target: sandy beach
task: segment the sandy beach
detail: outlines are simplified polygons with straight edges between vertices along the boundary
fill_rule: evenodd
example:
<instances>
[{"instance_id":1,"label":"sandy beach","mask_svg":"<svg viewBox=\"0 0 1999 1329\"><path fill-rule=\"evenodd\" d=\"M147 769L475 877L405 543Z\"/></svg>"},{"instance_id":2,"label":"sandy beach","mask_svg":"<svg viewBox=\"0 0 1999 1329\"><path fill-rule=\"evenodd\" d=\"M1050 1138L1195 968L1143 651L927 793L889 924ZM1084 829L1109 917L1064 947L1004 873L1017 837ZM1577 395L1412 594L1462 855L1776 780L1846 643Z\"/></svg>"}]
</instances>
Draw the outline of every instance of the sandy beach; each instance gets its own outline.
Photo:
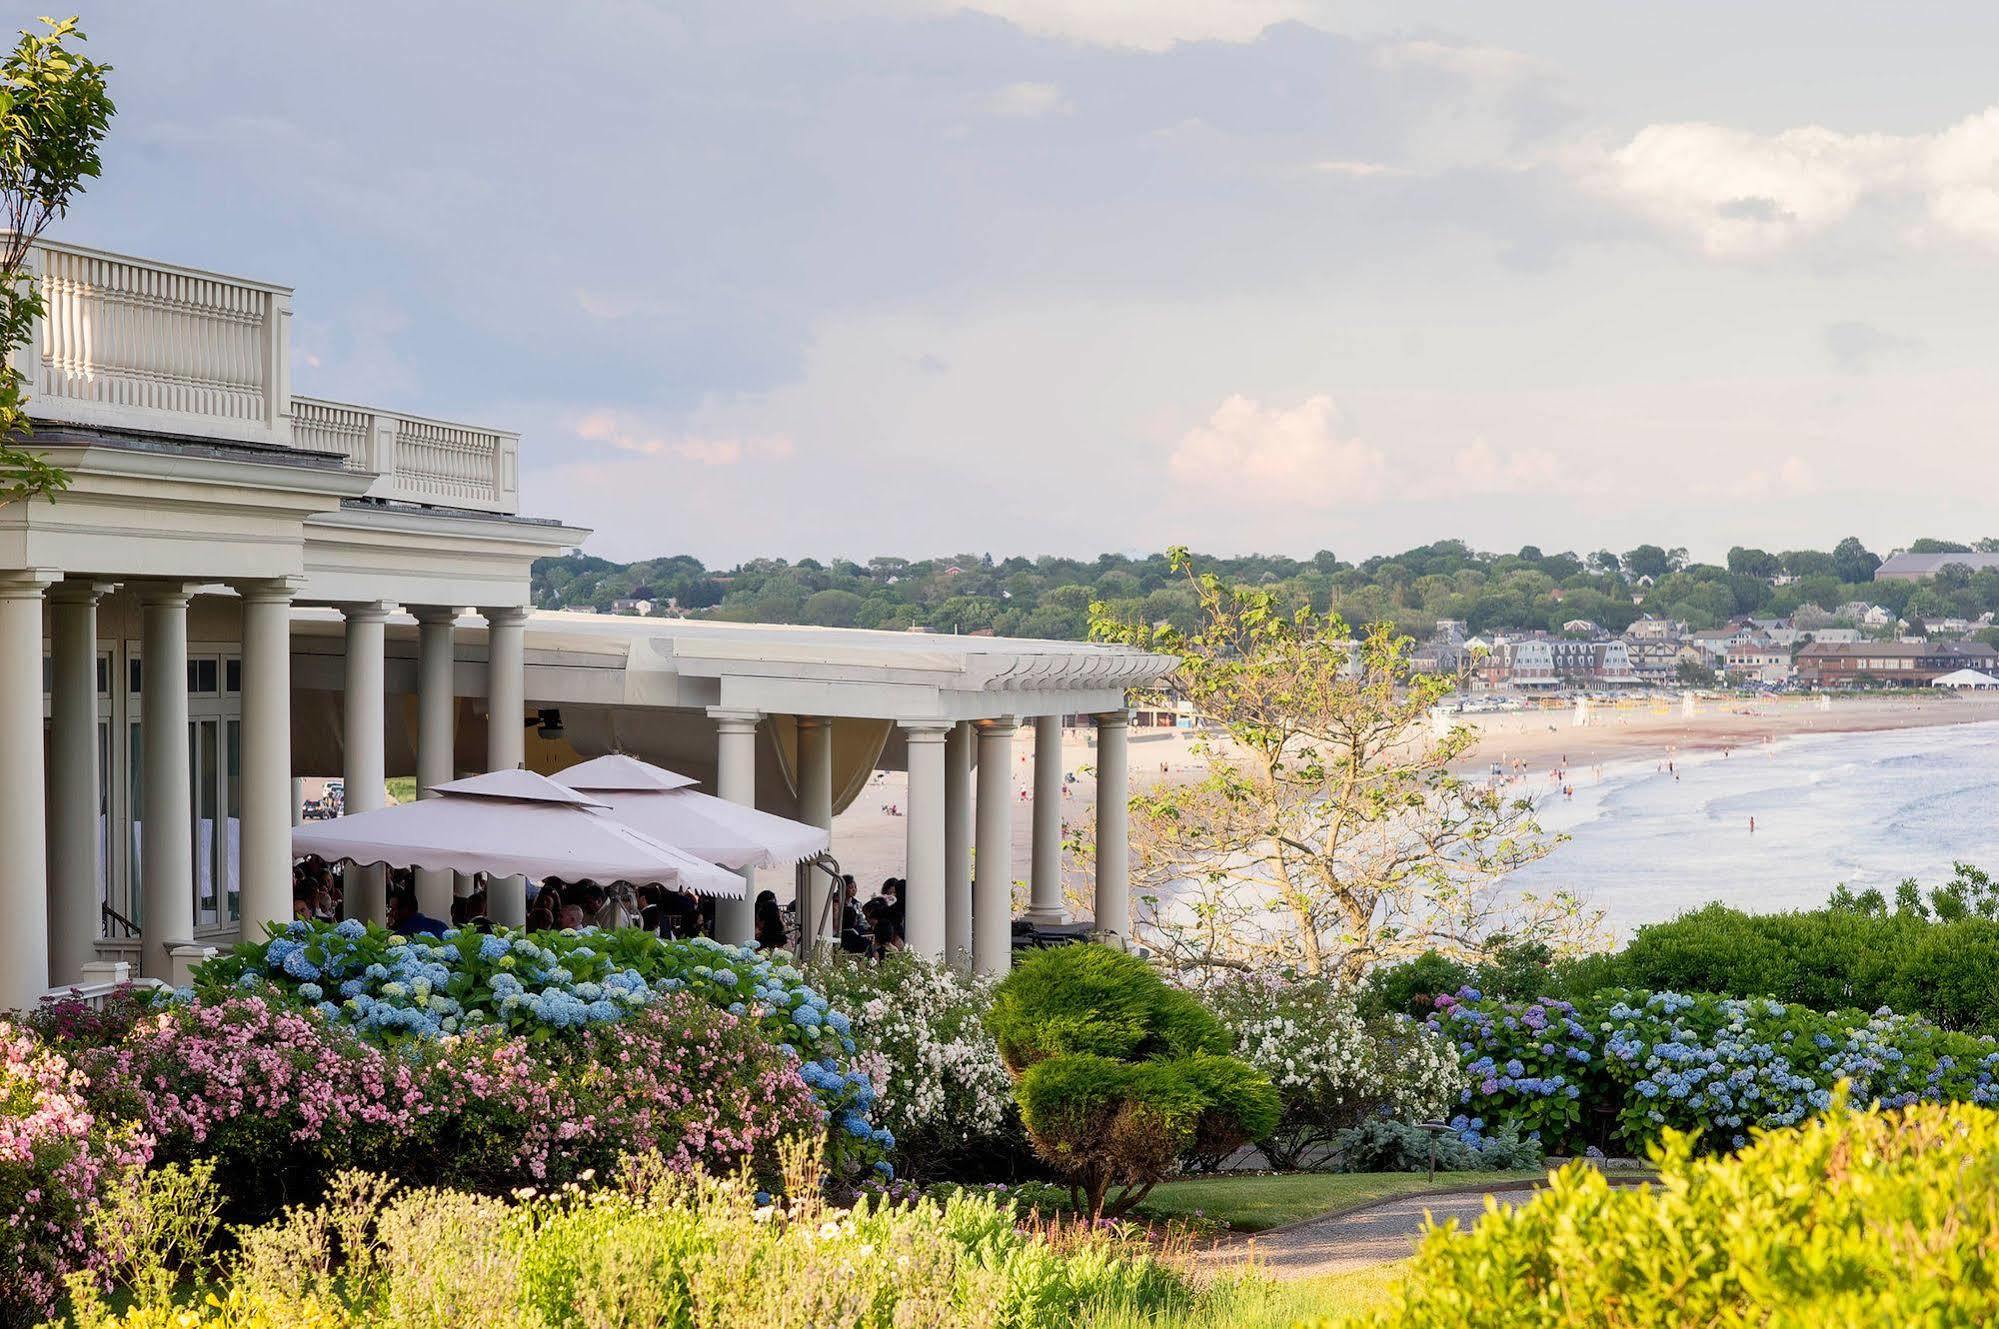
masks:
<instances>
[{"instance_id":1,"label":"sandy beach","mask_svg":"<svg viewBox=\"0 0 1999 1329\"><path fill-rule=\"evenodd\" d=\"M1999 695L1944 694L1919 698L1835 697L1824 711L1815 697L1701 698L1692 717L1683 716L1679 697L1596 705L1589 725L1575 725L1572 704L1528 711L1464 717L1480 734L1480 742L1459 767L1467 772L1483 772L1493 763L1521 762L1526 776L1542 776L1558 766L1573 769L1750 747L1804 734L1853 733L1999 720ZM879 771L863 793L834 822L833 851L861 884L864 897L904 869L906 775ZM1203 769L1184 730L1131 730L1130 772L1134 788L1198 778ZM1016 739L1012 876L1024 882L1031 864L1033 732L1024 726ZM1064 770L1077 775L1062 803L1064 823L1087 823L1093 816L1096 787L1090 772L1096 757L1091 730L1069 730L1064 733ZM1065 865L1065 885L1073 900L1087 897L1088 880L1074 865ZM765 873L762 884L788 896L789 874Z\"/></svg>"}]
</instances>

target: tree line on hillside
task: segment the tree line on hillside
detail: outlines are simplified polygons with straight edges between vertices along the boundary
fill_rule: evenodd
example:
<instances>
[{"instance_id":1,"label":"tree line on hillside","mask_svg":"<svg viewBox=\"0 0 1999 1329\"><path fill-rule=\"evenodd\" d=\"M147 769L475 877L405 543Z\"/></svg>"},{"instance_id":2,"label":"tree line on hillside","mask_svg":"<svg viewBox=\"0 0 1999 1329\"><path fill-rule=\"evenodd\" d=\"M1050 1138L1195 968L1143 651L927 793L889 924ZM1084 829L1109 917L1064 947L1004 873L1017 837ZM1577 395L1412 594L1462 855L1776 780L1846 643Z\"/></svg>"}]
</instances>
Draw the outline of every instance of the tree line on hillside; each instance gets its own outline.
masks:
<instances>
[{"instance_id":1,"label":"tree line on hillside","mask_svg":"<svg viewBox=\"0 0 1999 1329\"><path fill-rule=\"evenodd\" d=\"M1421 638L1441 619L1463 619L1474 633L1513 628L1558 631L1581 619L1620 632L1643 614L1684 621L1694 629L1718 627L1737 615L1784 617L1807 605L1830 611L1853 600L1877 604L1916 622L1999 611L1999 573L1949 566L1926 583L1871 580L1882 559L1851 536L1828 551L1732 548L1723 564L1693 563L1685 549L1646 544L1625 551L1492 553L1451 539L1353 563L1324 550L1304 559L1270 555L1197 558L1226 583L1273 590L1281 602L1339 614L1350 624L1391 623L1398 631ZM612 611L616 601L650 600L655 610L727 621L763 622L1075 639L1088 637L1092 602L1108 603L1119 617L1194 630L1200 615L1195 596L1162 552L1141 557L1107 553L1090 559L969 554L933 559L755 559L723 571L684 554L623 564L582 554L540 559L533 567L533 595L537 607ZM1968 545L1926 538L1909 545L1909 552L1999 551L1999 538Z\"/></svg>"}]
</instances>

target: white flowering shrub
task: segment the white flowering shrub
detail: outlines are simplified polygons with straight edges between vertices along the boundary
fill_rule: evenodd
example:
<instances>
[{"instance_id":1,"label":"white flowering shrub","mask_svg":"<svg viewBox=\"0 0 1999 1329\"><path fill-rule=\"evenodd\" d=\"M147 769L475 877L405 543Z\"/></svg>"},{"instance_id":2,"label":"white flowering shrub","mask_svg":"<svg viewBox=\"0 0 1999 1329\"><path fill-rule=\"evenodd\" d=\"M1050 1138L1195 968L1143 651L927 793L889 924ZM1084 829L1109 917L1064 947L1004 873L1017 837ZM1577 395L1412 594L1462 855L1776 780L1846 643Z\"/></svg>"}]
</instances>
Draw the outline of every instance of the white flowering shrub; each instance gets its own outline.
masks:
<instances>
[{"instance_id":1,"label":"white flowering shrub","mask_svg":"<svg viewBox=\"0 0 1999 1329\"><path fill-rule=\"evenodd\" d=\"M935 1171L941 1161L969 1154L1016 1151L1023 1145L1010 1080L984 1018L992 999L992 981L963 976L954 969L905 951L872 961L836 954L814 962L809 977L838 1007L851 1013L856 1066L869 1075L879 1096L874 1115L893 1133L904 1171L920 1176Z\"/></svg>"},{"instance_id":2,"label":"white flowering shrub","mask_svg":"<svg viewBox=\"0 0 1999 1329\"><path fill-rule=\"evenodd\" d=\"M1202 994L1234 1038L1236 1054L1266 1075L1280 1093L1284 1107L1277 1131L1260 1145L1273 1165L1286 1169L1314 1161L1329 1148L1335 1135L1370 1117L1387 1116L1411 1121L1441 1116L1457 1100L1464 1081L1454 1043L1404 1015L1363 1018L1356 992L1321 978L1296 978L1274 973L1245 973L1228 976L1207 987Z\"/></svg>"}]
</instances>

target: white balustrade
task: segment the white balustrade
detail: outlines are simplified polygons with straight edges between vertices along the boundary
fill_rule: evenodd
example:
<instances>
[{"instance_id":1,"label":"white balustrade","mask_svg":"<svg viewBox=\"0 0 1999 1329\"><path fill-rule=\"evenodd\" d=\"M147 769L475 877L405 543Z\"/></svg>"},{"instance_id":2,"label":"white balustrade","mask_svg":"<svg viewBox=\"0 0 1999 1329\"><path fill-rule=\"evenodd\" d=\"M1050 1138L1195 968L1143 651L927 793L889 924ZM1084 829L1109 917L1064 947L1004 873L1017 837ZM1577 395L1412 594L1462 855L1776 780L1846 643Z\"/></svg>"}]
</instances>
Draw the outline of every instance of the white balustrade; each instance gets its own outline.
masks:
<instances>
[{"instance_id":1,"label":"white balustrade","mask_svg":"<svg viewBox=\"0 0 1999 1329\"><path fill-rule=\"evenodd\" d=\"M371 498L510 514L518 511L518 434L290 394L289 364L290 288L43 240L31 247L27 264L43 296L44 314L14 362L28 380L29 416L41 422L277 445L339 456L347 468L377 475Z\"/></svg>"},{"instance_id":2,"label":"white balustrade","mask_svg":"<svg viewBox=\"0 0 1999 1329\"><path fill-rule=\"evenodd\" d=\"M288 360L289 288L46 241L31 249L28 264L43 295L44 312L30 341L17 352L17 366L28 380L32 417L60 423L182 434L284 445L291 442Z\"/></svg>"},{"instance_id":3,"label":"white balustrade","mask_svg":"<svg viewBox=\"0 0 1999 1329\"><path fill-rule=\"evenodd\" d=\"M512 513L518 510L518 434L310 398L294 397L294 447L341 456L350 469L374 472L381 478L369 491L370 497L480 511Z\"/></svg>"}]
</instances>

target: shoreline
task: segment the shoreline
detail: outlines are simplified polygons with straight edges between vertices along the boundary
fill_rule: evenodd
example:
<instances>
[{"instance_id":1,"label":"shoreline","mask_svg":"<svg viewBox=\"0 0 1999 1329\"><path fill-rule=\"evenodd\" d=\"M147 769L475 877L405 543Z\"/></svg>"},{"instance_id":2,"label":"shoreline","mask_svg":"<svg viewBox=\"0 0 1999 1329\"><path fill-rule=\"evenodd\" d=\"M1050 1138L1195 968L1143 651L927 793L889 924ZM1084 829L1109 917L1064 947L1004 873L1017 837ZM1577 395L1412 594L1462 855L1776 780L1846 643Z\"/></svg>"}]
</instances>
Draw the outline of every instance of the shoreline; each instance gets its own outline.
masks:
<instances>
[{"instance_id":1,"label":"shoreline","mask_svg":"<svg viewBox=\"0 0 1999 1329\"><path fill-rule=\"evenodd\" d=\"M1595 708L1593 724L1577 727L1568 708L1459 717L1481 734L1478 743L1453 769L1461 775L1484 773L1495 762L1523 761L1521 774L1545 780L1551 770L1613 766L1717 754L1811 734L1831 735L1999 721L1999 695L1960 694L1931 697L1833 697L1830 709L1820 711L1816 697L1702 699L1693 718L1682 716L1679 697L1671 697L1663 713L1651 698ZM833 853L858 882L863 899L874 894L885 877L905 875L906 820L885 810L907 808L906 773L878 771L850 806L834 819ZM1130 781L1134 791L1200 778L1203 767L1191 750L1192 731L1133 729L1130 744ZM1026 882L1031 868L1033 729L1024 727L1015 746L1012 875L1015 881ZM1062 802L1065 826L1092 819L1095 801L1094 746L1088 729L1065 730L1063 770L1076 776ZM1065 856L1064 885L1071 898L1087 898L1089 879ZM790 873L765 872L757 884L789 899Z\"/></svg>"}]
</instances>

